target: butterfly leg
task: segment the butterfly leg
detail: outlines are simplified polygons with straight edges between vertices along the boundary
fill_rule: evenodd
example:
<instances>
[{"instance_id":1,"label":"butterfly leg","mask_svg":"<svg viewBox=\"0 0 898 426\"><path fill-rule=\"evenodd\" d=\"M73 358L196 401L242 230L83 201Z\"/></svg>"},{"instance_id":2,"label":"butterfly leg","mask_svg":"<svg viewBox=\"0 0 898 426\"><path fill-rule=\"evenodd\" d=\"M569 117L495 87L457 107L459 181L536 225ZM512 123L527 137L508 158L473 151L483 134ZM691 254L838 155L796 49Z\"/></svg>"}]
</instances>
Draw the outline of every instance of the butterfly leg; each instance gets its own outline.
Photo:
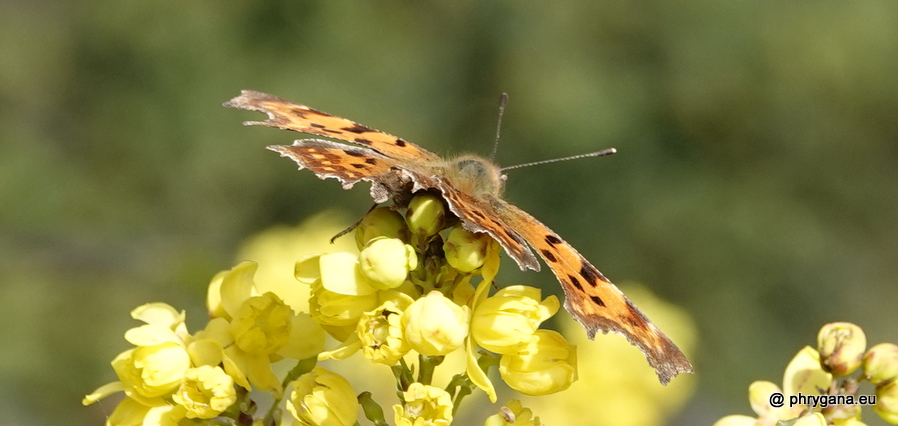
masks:
<instances>
[{"instance_id":1,"label":"butterfly leg","mask_svg":"<svg viewBox=\"0 0 898 426\"><path fill-rule=\"evenodd\" d=\"M361 223L364 219L365 216L376 208L379 204L375 203L369 209L358 221L351 225L347 228L341 231L335 235L330 239L330 244L334 244L335 240L340 237L349 233L356 229Z\"/></svg>"}]
</instances>

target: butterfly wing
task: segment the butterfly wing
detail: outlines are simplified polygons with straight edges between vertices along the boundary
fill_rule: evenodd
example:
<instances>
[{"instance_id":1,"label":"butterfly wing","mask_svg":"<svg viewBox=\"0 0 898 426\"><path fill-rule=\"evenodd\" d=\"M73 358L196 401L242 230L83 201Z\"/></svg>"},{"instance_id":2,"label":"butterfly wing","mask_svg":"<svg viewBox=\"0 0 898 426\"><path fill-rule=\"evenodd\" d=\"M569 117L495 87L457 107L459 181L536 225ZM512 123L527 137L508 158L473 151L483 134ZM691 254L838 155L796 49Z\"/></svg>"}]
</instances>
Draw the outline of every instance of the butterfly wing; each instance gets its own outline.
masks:
<instances>
[{"instance_id":1,"label":"butterfly wing","mask_svg":"<svg viewBox=\"0 0 898 426\"><path fill-rule=\"evenodd\" d=\"M501 200L494 200L498 216L505 222L504 226L514 229L537 251L559 280L566 296L564 306L586 330L591 340L599 329L604 333L613 332L622 335L641 350L657 374L662 384L666 384L679 373L693 373L693 367L676 345L657 327L611 282L571 246L550 229L522 210Z\"/></svg>"},{"instance_id":2,"label":"butterfly wing","mask_svg":"<svg viewBox=\"0 0 898 426\"><path fill-rule=\"evenodd\" d=\"M284 157L292 158L301 168L311 169L320 179L331 178L337 178L342 184L344 189L349 189L356 183L361 180L372 182L371 194L377 203L385 202L395 188L402 187L404 178L393 169L398 164L395 160L380 154L370 149L352 146L324 140L306 139L297 141L291 146L269 145L268 149L278 152Z\"/></svg>"},{"instance_id":3,"label":"butterfly wing","mask_svg":"<svg viewBox=\"0 0 898 426\"><path fill-rule=\"evenodd\" d=\"M267 114L270 118L263 122L247 121L244 125L261 125L338 139L367 147L383 155L405 162L440 162L440 157L412 143L346 119L338 117L264 93L245 90L240 95L227 102L223 106L247 110L259 111Z\"/></svg>"}]
</instances>

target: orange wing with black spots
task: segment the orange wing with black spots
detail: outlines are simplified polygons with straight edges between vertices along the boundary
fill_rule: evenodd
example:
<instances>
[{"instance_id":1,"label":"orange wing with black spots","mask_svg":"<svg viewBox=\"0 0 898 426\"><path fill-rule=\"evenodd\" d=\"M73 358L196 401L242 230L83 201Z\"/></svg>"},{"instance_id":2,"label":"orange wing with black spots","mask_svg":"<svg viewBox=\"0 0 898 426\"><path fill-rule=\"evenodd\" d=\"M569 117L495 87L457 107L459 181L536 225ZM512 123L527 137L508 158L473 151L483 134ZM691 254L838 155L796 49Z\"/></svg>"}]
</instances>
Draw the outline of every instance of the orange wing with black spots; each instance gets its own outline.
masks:
<instances>
[{"instance_id":1,"label":"orange wing with black spots","mask_svg":"<svg viewBox=\"0 0 898 426\"><path fill-rule=\"evenodd\" d=\"M662 384L666 384L679 373L693 373L693 367L675 344L657 327L611 282L571 246L546 226L522 210L501 200L496 200L499 217L503 219L508 227L516 230L537 251L559 280L565 293L565 307L586 330L591 340L599 329L604 333L613 332L624 336L644 353L649 363L655 370Z\"/></svg>"},{"instance_id":2,"label":"orange wing with black spots","mask_svg":"<svg viewBox=\"0 0 898 426\"><path fill-rule=\"evenodd\" d=\"M665 335L603 275L572 247L539 221L499 197L505 178L500 169L489 161L469 156L447 161L414 144L368 127L263 93L243 91L241 95L228 102L224 106L264 112L270 117L266 122L247 122L334 138L359 145L355 146L315 139L298 140L291 146L274 146L269 148L311 170L320 178L338 178L347 190L360 180L372 182L371 194L376 203L381 203L392 197L399 206L407 202L412 193L422 190L439 190L451 210L468 230L487 233L497 240L522 269L540 270L540 266L530 247L534 247L556 275L566 295L565 307L582 325L591 339L599 330L623 335L643 352L664 385L679 373L693 371L692 366L673 342Z\"/></svg>"},{"instance_id":3,"label":"orange wing with black spots","mask_svg":"<svg viewBox=\"0 0 898 426\"><path fill-rule=\"evenodd\" d=\"M227 102L223 106L247 110L259 111L267 114L270 118L263 122L248 121L245 125L261 125L338 139L370 148L381 154L401 161L432 162L441 162L440 157L412 143L346 119L338 117L264 93L245 90L240 95Z\"/></svg>"}]
</instances>

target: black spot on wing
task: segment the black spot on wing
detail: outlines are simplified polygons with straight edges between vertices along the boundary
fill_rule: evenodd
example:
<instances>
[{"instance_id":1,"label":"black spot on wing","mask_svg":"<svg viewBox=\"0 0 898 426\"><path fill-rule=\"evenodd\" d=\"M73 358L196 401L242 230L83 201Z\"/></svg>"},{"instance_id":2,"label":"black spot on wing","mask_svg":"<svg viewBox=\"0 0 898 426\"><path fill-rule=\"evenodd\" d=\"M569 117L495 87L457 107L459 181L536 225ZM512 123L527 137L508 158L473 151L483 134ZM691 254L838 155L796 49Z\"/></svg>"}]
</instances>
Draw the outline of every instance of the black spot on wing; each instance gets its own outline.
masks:
<instances>
[{"instance_id":1,"label":"black spot on wing","mask_svg":"<svg viewBox=\"0 0 898 426\"><path fill-rule=\"evenodd\" d=\"M367 163L372 165L376 165L377 164L377 160L374 158L368 158L364 161Z\"/></svg>"},{"instance_id":2,"label":"black spot on wing","mask_svg":"<svg viewBox=\"0 0 898 426\"><path fill-rule=\"evenodd\" d=\"M364 168L368 167L364 164L361 164L351 163L351 166L358 169Z\"/></svg>"},{"instance_id":3,"label":"black spot on wing","mask_svg":"<svg viewBox=\"0 0 898 426\"><path fill-rule=\"evenodd\" d=\"M551 235L546 235L545 240L547 243L553 246L562 242L562 241L559 237L549 234Z\"/></svg>"},{"instance_id":4,"label":"black spot on wing","mask_svg":"<svg viewBox=\"0 0 898 426\"><path fill-rule=\"evenodd\" d=\"M358 137L353 140L356 142L362 144L370 145L372 143L369 139Z\"/></svg>"},{"instance_id":5,"label":"black spot on wing","mask_svg":"<svg viewBox=\"0 0 898 426\"><path fill-rule=\"evenodd\" d=\"M348 155L356 157L361 157L365 156L365 153L361 152L362 151L347 149L342 150Z\"/></svg>"},{"instance_id":6,"label":"black spot on wing","mask_svg":"<svg viewBox=\"0 0 898 426\"><path fill-rule=\"evenodd\" d=\"M583 287L582 286L577 278L571 275L567 275L569 280L578 290L583 291L584 291Z\"/></svg>"},{"instance_id":7,"label":"black spot on wing","mask_svg":"<svg viewBox=\"0 0 898 426\"><path fill-rule=\"evenodd\" d=\"M597 305L604 307L606 306L602 299L600 297L593 295L591 295L590 298L593 302L594 303Z\"/></svg>"},{"instance_id":8,"label":"black spot on wing","mask_svg":"<svg viewBox=\"0 0 898 426\"><path fill-rule=\"evenodd\" d=\"M395 145L402 147L406 146L407 142L400 138L397 138L395 142Z\"/></svg>"},{"instance_id":9,"label":"black spot on wing","mask_svg":"<svg viewBox=\"0 0 898 426\"><path fill-rule=\"evenodd\" d=\"M541 250L541 252L545 259L550 262L557 262L557 259L553 253L547 250Z\"/></svg>"},{"instance_id":10,"label":"black spot on wing","mask_svg":"<svg viewBox=\"0 0 898 426\"><path fill-rule=\"evenodd\" d=\"M591 286L596 287L599 281L605 278L593 267L584 261L581 267L580 274Z\"/></svg>"},{"instance_id":11,"label":"black spot on wing","mask_svg":"<svg viewBox=\"0 0 898 426\"><path fill-rule=\"evenodd\" d=\"M354 124L354 125L350 127L346 127L342 128L342 130L353 133L359 134L373 131L374 130L370 128L362 125L356 124Z\"/></svg>"},{"instance_id":12,"label":"black spot on wing","mask_svg":"<svg viewBox=\"0 0 898 426\"><path fill-rule=\"evenodd\" d=\"M310 126L314 128L322 129L326 127L326 126L316 123L310 123Z\"/></svg>"}]
</instances>

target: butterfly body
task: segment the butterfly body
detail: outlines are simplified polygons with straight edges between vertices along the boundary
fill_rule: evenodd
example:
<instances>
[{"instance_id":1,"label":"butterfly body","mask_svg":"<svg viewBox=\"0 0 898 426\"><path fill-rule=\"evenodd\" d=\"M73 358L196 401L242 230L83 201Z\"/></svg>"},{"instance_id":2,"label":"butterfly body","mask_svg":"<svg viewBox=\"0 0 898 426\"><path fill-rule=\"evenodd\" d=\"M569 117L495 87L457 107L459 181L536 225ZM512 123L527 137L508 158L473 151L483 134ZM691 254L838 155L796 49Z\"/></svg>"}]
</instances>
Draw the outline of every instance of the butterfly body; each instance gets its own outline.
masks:
<instances>
[{"instance_id":1,"label":"butterfly body","mask_svg":"<svg viewBox=\"0 0 898 426\"><path fill-rule=\"evenodd\" d=\"M521 269L540 270L540 265L530 247L546 262L561 284L565 294L565 307L586 330L590 339L599 331L620 334L641 349L664 385L681 372L692 372L692 366L672 341L662 332L610 281L571 246L541 222L501 198L505 180L500 168L491 162L476 156L463 156L448 161L412 143L357 123L259 92L243 91L241 95L228 102L224 106L263 112L269 115L267 122L245 122L339 139L354 144L350 145L319 139L302 139L289 146L271 146L270 149L292 159L302 168L310 169L321 179L336 178L347 190L360 181L371 182L371 195L375 202L382 203L391 200L403 207L415 192L426 190L439 192L451 210L469 231L487 233L498 241Z\"/></svg>"}]
</instances>

